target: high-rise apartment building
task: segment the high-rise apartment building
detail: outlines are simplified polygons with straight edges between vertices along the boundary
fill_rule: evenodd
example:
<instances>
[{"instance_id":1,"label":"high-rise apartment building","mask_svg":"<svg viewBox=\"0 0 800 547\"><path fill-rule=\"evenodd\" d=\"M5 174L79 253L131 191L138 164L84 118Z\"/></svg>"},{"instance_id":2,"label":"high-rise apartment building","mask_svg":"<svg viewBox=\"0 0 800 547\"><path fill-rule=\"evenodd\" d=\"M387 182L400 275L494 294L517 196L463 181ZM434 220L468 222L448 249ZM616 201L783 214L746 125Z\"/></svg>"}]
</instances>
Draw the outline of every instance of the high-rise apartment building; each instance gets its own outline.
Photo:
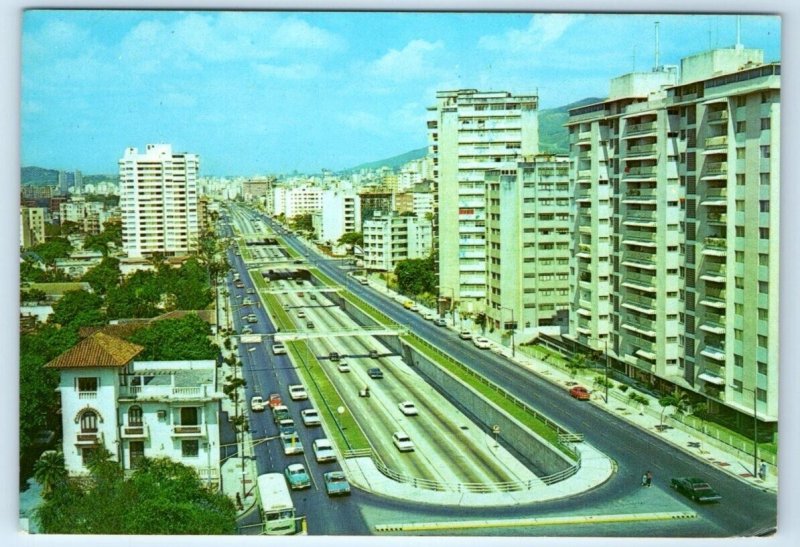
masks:
<instances>
[{"instance_id":1,"label":"high-rise apartment building","mask_svg":"<svg viewBox=\"0 0 800 547\"><path fill-rule=\"evenodd\" d=\"M312 219L314 229L316 236L319 241L335 243L346 233L351 233L359 231L361 223L360 214L360 201L356 193L352 190L329 189L324 191L322 200L326 205L315 213Z\"/></svg>"},{"instance_id":2,"label":"high-rise apartment building","mask_svg":"<svg viewBox=\"0 0 800 547\"><path fill-rule=\"evenodd\" d=\"M20 246L25 249L45 242L45 208L33 207L26 207L22 206L20 210Z\"/></svg>"},{"instance_id":3,"label":"high-rise apartment building","mask_svg":"<svg viewBox=\"0 0 800 547\"><path fill-rule=\"evenodd\" d=\"M430 221L412 216L389 215L384 217L378 216L363 222L363 235L364 267L369 270L393 271L399 261L418 258L426 258L431 254L432 234Z\"/></svg>"},{"instance_id":4,"label":"high-rise apartment building","mask_svg":"<svg viewBox=\"0 0 800 547\"><path fill-rule=\"evenodd\" d=\"M490 328L519 333L532 334L542 331L558 334L562 328L566 329L570 305L568 276L571 245L569 210L571 198L569 158L543 155L524 159L513 169L488 171L486 175L487 222L486 227L487 262L487 304L485 313Z\"/></svg>"},{"instance_id":5,"label":"high-rise apartment building","mask_svg":"<svg viewBox=\"0 0 800 547\"><path fill-rule=\"evenodd\" d=\"M780 156L780 64L763 64L763 51L738 47L713 50L682 59L680 73L660 67L650 73L632 73L613 80L608 100L571 110L568 123L573 161L574 228L571 291L570 333L579 343L611 353L625 369L625 374L665 386L676 385L706 399L712 412L726 412L736 416L756 416L767 432L777 421L778 369L778 299Z\"/></svg>"},{"instance_id":6,"label":"high-rise apartment building","mask_svg":"<svg viewBox=\"0 0 800 547\"><path fill-rule=\"evenodd\" d=\"M494 169L516 169L516 163L521 156L532 156L538 153L538 97L534 95L518 96L505 92L485 92L469 89L465 90L437 92L437 104L428 108L428 121L430 152L433 159L433 178L437 185L438 193L437 252L439 264L439 285L441 295L459 301L462 311L483 311L485 304L487 280L486 275L486 192L485 172Z\"/></svg>"},{"instance_id":7,"label":"high-rise apartment building","mask_svg":"<svg viewBox=\"0 0 800 547\"><path fill-rule=\"evenodd\" d=\"M291 219L297 216L315 213L322 208L322 202L323 190L318 187L312 186L308 184L303 184L296 186L273 186L273 210L275 215L283 214L287 219Z\"/></svg>"},{"instance_id":8,"label":"high-rise apartment building","mask_svg":"<svg viewBox=\"0 0 800 547\"><path fill-rule=\"evenodd\" d=\"M120 174L120 207L122 211L122 239L123 249L129 258L146 258L158 253L168 256L182 256L196 249L199 235L197 207L197 178L199 167L199 156L188 153L173 153L170 144L148 144L143 155L135 148L128 148L119 162Z\"/></svg>"}]
</instances>

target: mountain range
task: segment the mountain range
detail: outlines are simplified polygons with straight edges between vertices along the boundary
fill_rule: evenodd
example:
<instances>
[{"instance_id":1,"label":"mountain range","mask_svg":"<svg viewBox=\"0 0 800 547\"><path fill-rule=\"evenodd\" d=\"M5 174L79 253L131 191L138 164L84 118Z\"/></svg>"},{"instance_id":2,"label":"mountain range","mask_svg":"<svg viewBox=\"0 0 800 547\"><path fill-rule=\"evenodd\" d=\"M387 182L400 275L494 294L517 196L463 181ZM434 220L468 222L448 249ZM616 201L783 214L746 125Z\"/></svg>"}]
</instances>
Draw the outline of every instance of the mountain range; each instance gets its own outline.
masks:
<instances>
[{"instance_id":1,"label":"mountain range","mask_svg":"<svg viewBox=\"0 0 800 547\"><path fill-rule=\"evenodd\" d=\"M564 125L568 118L568 110L600 101L603 99L591 97L583 99L566 105L550 109L543 109L539 111L539 130L540 150L544 153L567 154L569 150L569 135ZM367 162L348 169L340 170L341 173L355 172L364 169L375 169L386 167L396 170L409 161L424 158L429 148L422 147L401 154L380 160ZM37 186L57 185L59 170L48 169L30 166L21 168L21 181L22 185ZM118 175L83 175L84 184L107 180L118 181Z\"/></svg>"}]
</instances>

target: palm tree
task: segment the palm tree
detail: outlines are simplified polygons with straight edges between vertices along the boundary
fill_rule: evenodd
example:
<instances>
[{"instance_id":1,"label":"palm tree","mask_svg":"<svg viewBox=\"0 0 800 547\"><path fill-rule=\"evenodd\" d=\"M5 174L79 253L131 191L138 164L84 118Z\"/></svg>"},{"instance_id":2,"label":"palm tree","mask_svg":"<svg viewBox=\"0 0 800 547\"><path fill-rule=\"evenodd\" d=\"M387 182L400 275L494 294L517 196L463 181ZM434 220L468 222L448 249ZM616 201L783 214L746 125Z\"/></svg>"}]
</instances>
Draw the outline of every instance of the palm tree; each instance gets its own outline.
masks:
<instances>
[{"instance_id":1,"label":"palm tree","mask_svg":"<svg viewBox=\"0 0 800 547\"><path fill-rule=\"evenodd\" d=\"M42 497L47 498L61 485L65 483L68 476L65 465L65 460L64 455L61 451L49 450L42 453L39 459L34 463L34 478L42 487Z\"/></svg>"},{"instance_id":2,"label":"palm tree","mask_svg":"<svg viewBox=\"0 0 800 547\"><path fill-rule=\"evenodd\" d=\"M660 427L663 427L664 414L667 408L672 407L674 408L674 413L679 414L684 414L688 407L688 398L685 393L676 389L673 393L665 396L659 399L659 403L662 407L660 418Z\"/></svg>"}]
</instances>

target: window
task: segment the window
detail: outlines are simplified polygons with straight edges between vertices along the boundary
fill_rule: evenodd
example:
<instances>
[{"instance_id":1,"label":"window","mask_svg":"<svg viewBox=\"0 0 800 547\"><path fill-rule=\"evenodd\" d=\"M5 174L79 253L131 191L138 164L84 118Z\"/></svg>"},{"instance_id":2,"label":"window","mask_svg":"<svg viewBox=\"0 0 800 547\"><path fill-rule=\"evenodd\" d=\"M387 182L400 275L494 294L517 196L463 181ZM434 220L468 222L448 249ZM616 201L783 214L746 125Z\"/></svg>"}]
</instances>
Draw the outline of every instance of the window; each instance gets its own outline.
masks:
<instances>
[{"instance_id":1,"label":"window","mask_svg":"<svg viewBox=\"0 0 800 547\"><path fill-rule=\"evenodd\" d=\"M761 121L761 129L764 130L769 130L771 127L771 122L770 118L762 118Z\"/></svg>"},{"instance_id":2,"label":"window","mask_svg":"<svg viewBox=\"0 0 800 547\"><path fill-rule=\"evenodd\" d=\"M736 99L736 105L737 107L741 107L746 106L746 96L737 96Z\"/></svg>"},{"instance_id":3,"label":"window","mask_svg":"<svg viewBox=\"0 0 800 547\"><path fill-rule=\"evenodd\" d=\"M758 319L761 320L767 321L768 319L768 311L767 309L759 308L758 311Z\"/></svg>"},{"instance_id":4,"label":"window","mask_svg":"<svg viewBox=\"0 0 800 547\"><path fill-rule=\"evenodd\" d=\"M736 124L736 132L739 133L744 133L746 130L746 121L742 120L743 121L737 121Z\"/></svg>"},{"instance_id":5,"label":"window","mask_svg":"<svg viewBox=\"0 0 800 547\"><path fill-rule=\"evenodd\" d=\"M735 229L735 233L736 237L745 237L745 231L744 226L736 226Z\"/></svg>"},{"instance_id":6,"label":"window","mask_svg":"<svg viewBox=\"0 0 800 547\"><path fill-rule=\"evenodd\" d=\"M762 266L768 266L769 262L767 254L759 253L759 265Z\"/></svg>"},{"instance_id":7,"label":"window","mask_svg":"<svg viewBox=\"0 0 800 547\"><path fill-rule=\"evenodd\" d=\"M76 379L77 381L77 388L78 392L97 392L99 384L99 379L95 377L80 377Z\"/></svg>"},{"instance_id":8,"label":"window","mask_svg":"<svg viewBox=\"0 0 800 547\"><path fill-rule=\"evenodd\" d=\"M737 147L736 150L736 158L739 159L744 159L745 157L745 148L743 147Z\"/></svg>"},{"instance_id":9,"label":"window","mask_svg":"<svg viewBox=\"0 0 800 547\"><path fill-rule=\"evenodd\" d=\"M180 410L181 425L199 425L198 416L198 409L195 407L182 407Z\"/></svg>"},{"instance_id":10,"label":"window","mask_svg":"<svg viewBox=\"0 0 800 547\"><path fill-rule=\"evenodd\" d=\"M768 293L768 283L765 281L759 281L758 283L758 287L759 293L765 294Z\"/></svg>"},{"instance_id":11,"label":"window","mask_svg":"<svg viewBox=\"0 0 800 547\"><path fill-rule=\"evenodd\" d=\"M81 432L84 433L92 433L98 431L97 423L98 415L93 411L90 410L83 413L80 418Z\"/></svg>"},{"instance_id":12,"label":"window","mask_svg":"<svg viewBox=\"0 0 800 547\"><path fill-rule=\"evenodd\" d=\"M741 186L745 185L745 175L743 174L736 174L736 185Z\"/></svg>"},{"instance_id":13,"label":"window","mask_svg":"<svg viewBox=\"0 0 800 547\"><path fill-rule=\"evenodd\" d=\"M764 375L766 375L768 369L767 364L759 361L757 363L758 373Z\"/></svg>"},{"instance_id":14,"label":"window","mask_svg":"<svg viewBox=\"0 0 800 547\"><path fill-rule=\"evenodd\" d=\"M759 334L757 338L758 342L758 346L763 348L767 348L768 346L768 340L767 336L760 335Z\"/></svg>"},{"instance_id":15,"label":"window","mask_svg":"<svg viewBox=\"0 0 800 547\"><path fill-rule=\"evenodd\" d=\"M128 426L141 426L143 422L142 421L142 410L140 406L134 405L129 408L128 413Z\"/></svg>"},{"instance_id":16,"label":"window","mask_svg":"<svg viewBox=\"0 0 800 547\"><path fill-rule=\"evenodd\" d=\"M759 235L760 239L769 239L769 228L765 227L760 227L759 230Z\"/></svg>"},{"instance_id":17,"label":"window","mask_svg":"<svg viewBox=\"0 0 800 547\"><path fill-rule=\"evenodd\" d=\"M760 200L759 204L760 206L760 212L763 213L768 213L769 211L769 200Z\"/></svg>"},{"instance_id":18,"label":"window","mask_svg":"<svg viewBox=\"0 0 800 547\"><path fill-rule=\"evenodd\" d=\"M199 440L183 440L182 443L182 457L197 457L199 454Z\"/></svg>"},{"instance_id":19,"label":"window","mask_svg":"<svg viewBox=\"0 0 800 547\"><path fill-rule=\"evenodd\" d=\"M770 158L770 146L768 145L762 145L760 148L761 154L762 159L766 159Z\"/></svg>"}]
</instances>

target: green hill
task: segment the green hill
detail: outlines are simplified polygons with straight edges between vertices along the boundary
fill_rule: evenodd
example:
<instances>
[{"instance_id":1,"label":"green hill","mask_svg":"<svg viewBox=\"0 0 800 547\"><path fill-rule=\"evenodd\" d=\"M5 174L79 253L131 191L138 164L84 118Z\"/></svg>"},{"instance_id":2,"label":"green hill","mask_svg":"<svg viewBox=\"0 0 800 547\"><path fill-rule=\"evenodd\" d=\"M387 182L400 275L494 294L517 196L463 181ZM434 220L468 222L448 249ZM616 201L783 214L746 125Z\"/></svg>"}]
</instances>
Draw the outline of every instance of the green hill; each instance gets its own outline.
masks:
<instances>
[{"instance_id":1,"label":"green hill","mask_svg":"<svg viewBox=\"0 0 800 547\"><path fill-rule=\"evenodd\" d=\"M388 167L394 170L398 169L404 164L414 160L420 159L425 157L428 151L428 147L424 147L385 159L364 163L346 170L346 172L353 172L365 169L378 169L382 167Z\"/></svg>"},{"instance_id":2,"label":"green hill","mask_svg":"<svg viewBox=\"0 0 800 547\"><path fill-rule=\"evenodd\" d=\"M539 111L539 129L540 151L548 153L567 154L569 151L569 135L567 130L564 126L568 118L568 110L601 101L603 99L595 98L587 98L570 104L550 109L544 109Z\"/></svg>"}]
</instances>

